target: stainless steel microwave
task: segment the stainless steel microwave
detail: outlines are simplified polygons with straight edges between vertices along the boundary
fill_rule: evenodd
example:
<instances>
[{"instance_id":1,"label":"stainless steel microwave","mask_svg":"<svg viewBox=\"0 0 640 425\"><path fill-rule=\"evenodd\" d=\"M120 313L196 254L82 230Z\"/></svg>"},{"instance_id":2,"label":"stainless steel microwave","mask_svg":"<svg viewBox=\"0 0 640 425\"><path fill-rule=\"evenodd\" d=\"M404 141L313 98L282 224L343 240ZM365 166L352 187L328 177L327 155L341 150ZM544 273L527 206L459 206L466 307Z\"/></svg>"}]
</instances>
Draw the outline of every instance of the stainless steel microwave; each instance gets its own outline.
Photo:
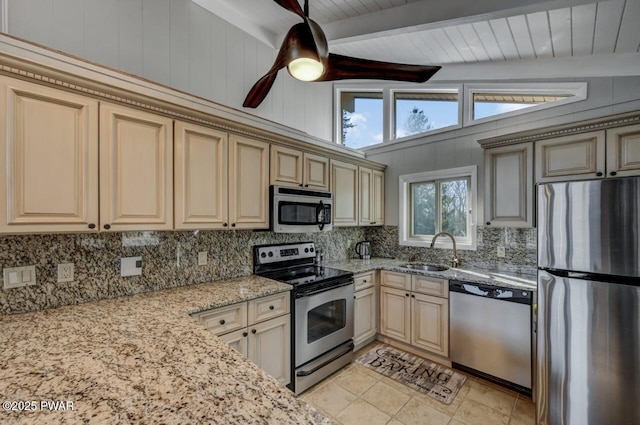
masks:
<instances>
[{"instance_id":1,"label":"stainless steel microwave","mask_svg":"<svg viewBox=\"0 0 640 425\"><path fill-rule=\"evenodd\" d=\"M332 230L332 216L333 198L331 192L295 188L282 186L270 186L270 199L271 219L270 230L279 233L306 233Z\"/></svg>"}]
</instances>

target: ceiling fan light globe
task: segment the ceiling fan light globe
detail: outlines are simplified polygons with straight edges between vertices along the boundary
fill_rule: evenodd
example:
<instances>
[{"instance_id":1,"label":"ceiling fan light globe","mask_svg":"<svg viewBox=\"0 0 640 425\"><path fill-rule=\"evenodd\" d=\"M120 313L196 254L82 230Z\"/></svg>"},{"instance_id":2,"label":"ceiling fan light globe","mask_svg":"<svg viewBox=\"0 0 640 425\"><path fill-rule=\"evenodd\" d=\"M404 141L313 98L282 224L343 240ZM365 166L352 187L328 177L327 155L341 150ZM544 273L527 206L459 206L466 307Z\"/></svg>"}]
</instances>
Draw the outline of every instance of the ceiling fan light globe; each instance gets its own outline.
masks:
<instances>
[{"instance_id":1,"label":"ceiling fan light globe","mask_svg":"<svg viewBox=\"0 0 640 425\"><path fill-rule=\"evenodd\" d=\"M321 77L324 71L324 67L321 62L310 58L303 57L292 60L287 67L291 76L302 81L314 81Z\"/></svg>"}]
</instances>

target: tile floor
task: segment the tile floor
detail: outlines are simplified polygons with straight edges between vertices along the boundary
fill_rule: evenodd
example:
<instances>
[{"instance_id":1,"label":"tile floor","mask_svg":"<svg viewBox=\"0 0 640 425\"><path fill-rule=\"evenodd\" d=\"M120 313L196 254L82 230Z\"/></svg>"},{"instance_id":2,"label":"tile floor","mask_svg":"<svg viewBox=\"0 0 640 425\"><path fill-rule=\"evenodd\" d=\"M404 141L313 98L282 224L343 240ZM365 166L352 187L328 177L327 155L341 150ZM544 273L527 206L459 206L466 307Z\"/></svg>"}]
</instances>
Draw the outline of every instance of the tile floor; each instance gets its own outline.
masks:
<instances>
[{"instance_id":1,"label":"tile floor","mask_svg":"<svg viewBox=\"0 0 640 425\"><path fill-rule=\"evenodd\" d=\"M484 425L535 425L535 412L533 403L525 397L477 378L469 376L451 405L446 405L408 387L356 363L352 363L327 379L303 393L300 397L328 415L341 425ZM375 342L356 353L356 358L373 347Z\"/></svg>"}]
</instances>

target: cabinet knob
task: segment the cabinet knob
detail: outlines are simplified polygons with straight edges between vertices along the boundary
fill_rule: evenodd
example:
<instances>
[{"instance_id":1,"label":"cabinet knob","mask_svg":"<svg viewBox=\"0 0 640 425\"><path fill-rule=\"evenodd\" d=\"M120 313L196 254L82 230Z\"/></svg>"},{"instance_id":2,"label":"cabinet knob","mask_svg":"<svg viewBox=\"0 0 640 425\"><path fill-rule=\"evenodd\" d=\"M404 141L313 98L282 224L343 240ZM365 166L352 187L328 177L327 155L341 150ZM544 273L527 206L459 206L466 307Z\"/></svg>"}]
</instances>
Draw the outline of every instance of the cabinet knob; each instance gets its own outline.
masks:
<instances>
[{"instance_id":1,"label":"cabinet knob","mask_svg":"<svg viewBox=\"0 0 640 425\"><path fill-rule=\"evenodd\" d=\"M221 319L219 323L222 325L223 325L227 322L223 319Z\"/></svg>"},{"instance_id":2,"label":"cabinet knob","mask_svg":"<svg viewBox=\"0 0 640 425\"><path fill-rule=\"evenodd\" d=\"M229 224L225 222L224 224L223 222L223 227L227 227L228 225Z\"/></svg>"},{"instance_id":3,"label":"cabinet knob","mask_svg":"<svg viewBox=\"0 0 640 425\"><path fill-rule=\"evenodd\" d=\"M91 229L93 229L97 226L93 223L89 223L91 224L88 224L88 228Z\"/></svg>"},{"instance_id":4,"label":"cabinet knob","mask_svg":"<svg viewBox=\"0 0 640 425\"><path fill-rule=\"evenodd\" d=\"M412 294L411 297L414 298L415 298L415 295Z\"/></svg>"},{"instance_id":5,"label":"cabinet knob","mask_svg":"<svg viewBox=\"0 0 640 425\"><path fill-rule=\"evenodd\" d=\"M274 310L275 307L272 305L270 305L269 308L270 310Z\"/></svg>"},{"instance_id":6,"label":"cabinet knob","mask_svg":"<svg viewBox=\"0 0 640 425\"><path fill-rule=\"evenodd\" d=\"M102 227L104 227L104 229L109 230L111 228L110 224L106 224Z\"/></svg>"},{"instance_id":7,"label":"cabinet knob","mask_svg":"<svg viewBox=\"0 0 640 425\"><path fill-rule=\"evenodd\" d=\"M615 171L613 171L609 173L611 177L612 176L616 176L617 174L617 172Z\"/></svg>"},{"instance_id":8,"label":"cabinet knob","mask_svg":"<svg viewBox=\"0 0 640 425\"><path fill-rule=\"evenodd\" d=\"M364 278L363 283L367 283L367 280L365 279Z\"/></svg>"},{"instance_id":9,"label":"cabinet knob","mask_svg":"<svg viewBox=\"0 0 640 425\"><path fill-rule=\"evenodd\" d=\"M299 187L303 187L303 184L299 184Z\"/></svg>"},{"instance_id":10,"label":"cabinet knob","mask_svg":"<svg viewBox=\"0 0 640 425\"><path fill-rule=\"evenodd\" d=\"M409 293L406 293L405 296L408 297L409 297Z\"/></svg>"},{"instance_id":11,"label":"cabinet knob","mask_svg":"<svg viewBox=\"0 0 640 425\"><path fill-rule=\"evenodd\" d=\"M604 175L603 174L602 172L598 172L597 171L596 176L600 177Z\"/></svg>"},{"instance_id":12,"label":"cabinet knob","mask_svg":"<svg viewBox=\"0 0 640 425\"><path fill-rule=\"evenodd\" d=\"M486 225L490 225L492 223L490 222L486 222Z\"/></svg>"},{"instance_id":13,"label":"cabinet knob","mask_svg":"<svg viewBox=\"0 0 640 425\"><path fill-rule=\"evenodd\" d=\"M242 336L243 334L243 337L247 337L248 335L248 333L247 332L243 332Z\"/></svg>"},{"instance_id":14,"label":"cabinet knob","mask_svg":"<svg viewBox=\"0 0 640 425\"><path fill-rule=\"evenodd\" d=\"M307 184L306 184L303 186L307 188L310 186Z\"/></svg>"},{"instance_id":15,"label":"cabinet knob","mask_svg":"<svg viewBox=\"0 0 640 425\"><path fill-rule=\"evenodd\" d=\"M252 334L256 334L257 330L256 332L256 329L252 329L251 332Z\"/></svg>"},{"instance_id":16,"label":"cabinet knob","mask_svg":"<svg viewBox=\"0 0 640 425\"><path fill-rule=\"evenodd\" d=\"M236 227L236 223L232 223L231 226L232 227L236 228L234 227Z\"/></svg>"}]
</instances>

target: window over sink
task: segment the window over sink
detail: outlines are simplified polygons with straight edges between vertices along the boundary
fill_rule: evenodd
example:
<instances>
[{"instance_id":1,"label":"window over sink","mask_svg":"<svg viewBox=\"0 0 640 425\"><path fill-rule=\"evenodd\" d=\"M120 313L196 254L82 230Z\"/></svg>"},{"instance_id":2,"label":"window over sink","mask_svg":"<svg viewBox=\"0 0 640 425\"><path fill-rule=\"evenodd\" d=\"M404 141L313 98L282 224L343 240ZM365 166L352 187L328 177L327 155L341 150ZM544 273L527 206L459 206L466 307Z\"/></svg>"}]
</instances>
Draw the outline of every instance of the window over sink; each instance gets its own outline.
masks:
<instances>
[{"instance_id":1,"label":"window over sink","mask_svg":"<svg viewBox=\"0 0 640 425\"><path fill-rule=\"evenodd\" d=\"M399 209L400 245L421 246L430 246L433 236L440 232L448 232L454 236L458 249L476 250L476 224L477 182L477 166L470 166L451 169L426 172L404 175L400 176ZM438 238L435 247L450 248L452 243L446 238Z\"/></svg>"}]
</instances>

